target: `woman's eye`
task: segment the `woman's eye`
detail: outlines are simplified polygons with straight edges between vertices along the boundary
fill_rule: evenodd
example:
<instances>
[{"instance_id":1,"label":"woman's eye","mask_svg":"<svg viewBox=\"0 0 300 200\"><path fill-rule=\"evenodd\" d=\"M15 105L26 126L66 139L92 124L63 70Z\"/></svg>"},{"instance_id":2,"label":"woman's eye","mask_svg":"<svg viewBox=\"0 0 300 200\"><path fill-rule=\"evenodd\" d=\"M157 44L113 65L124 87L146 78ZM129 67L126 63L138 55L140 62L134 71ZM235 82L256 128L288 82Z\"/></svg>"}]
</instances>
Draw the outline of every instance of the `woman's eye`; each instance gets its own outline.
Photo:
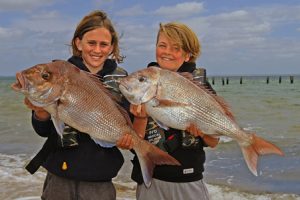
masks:
<instances>
[{"instance_id":1,"label":"woman's eye","mask_svg":"<svg viewBox=\"0 0 300 200\"><path fill-rule=\"evenodd\" d=\"M143 82L147 79L144 77L139 77L138 81L139 79L139 82Z\"/></svg>"},{"instance_id":2,"label":"woman's eye","mask_svg":"<svg viewBox=\"0 0 300 200\"><path fill-rule=\"evenodd\" d=\"M103 47L109 46L109 43L100 43L100 46Z\"/></svg>"},{"instance_id":3,"label":"woman's eye","mask_svg":"<svg viewBox=\"0 0 300 200\"><path fill-rule=\"evenodd\" d=\"M50 76L50 74L48 73L42 73L42 78L45 80L49 80Z\"/></svg>"},{"instance_id":4,"label":"woman's eye","mask_svg":"<svg viewBox=\"0 0 300 200\"><path fill-rule=\"evenodd\" d=\"M88 44L91 46L93 46L97 44L97 43L93 41L89 41Z\"/></svg>"}]
</instances>

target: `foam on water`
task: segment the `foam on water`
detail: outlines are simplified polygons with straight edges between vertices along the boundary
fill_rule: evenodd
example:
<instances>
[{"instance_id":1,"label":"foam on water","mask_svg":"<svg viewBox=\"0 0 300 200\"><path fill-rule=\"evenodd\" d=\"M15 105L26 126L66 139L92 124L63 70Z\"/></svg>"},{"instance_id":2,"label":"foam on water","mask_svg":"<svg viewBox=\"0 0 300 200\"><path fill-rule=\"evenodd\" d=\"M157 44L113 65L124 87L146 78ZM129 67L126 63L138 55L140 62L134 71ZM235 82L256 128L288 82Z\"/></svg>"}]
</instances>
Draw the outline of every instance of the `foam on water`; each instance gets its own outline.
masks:
<instances>
[{"instance_id":1,"label":"foam on water","mask_svg":"<svg viewBox=\"0 0 300 200\"><path fill-rule=\"evenodd\" d=\"M1 181L0 186L0 199L29 200L33 200L40 199L40 196L44 179L46 174L45 170L41 169L31 176L23 167L30 158L25 154L11 155L0 154L0 177ZM226 176L222 182L226 180L227 186L219 185L207 184L208 190L212 200L275 200L300 200L300 196L295 194L266 193L262 192L257 194L248 192L243 192L237 187L233 186L232 182L234 181L235 176ZM128 176L125 170L117 177L113 181L117 190L118 200L135 200L135 195L136 183L127 178L125 182L123 176ZM212 160L210 164L215 163ZM220 158L221 160L227 158ZM221 179L221 177L217 179Z\"/></svg>"}]
</instances>

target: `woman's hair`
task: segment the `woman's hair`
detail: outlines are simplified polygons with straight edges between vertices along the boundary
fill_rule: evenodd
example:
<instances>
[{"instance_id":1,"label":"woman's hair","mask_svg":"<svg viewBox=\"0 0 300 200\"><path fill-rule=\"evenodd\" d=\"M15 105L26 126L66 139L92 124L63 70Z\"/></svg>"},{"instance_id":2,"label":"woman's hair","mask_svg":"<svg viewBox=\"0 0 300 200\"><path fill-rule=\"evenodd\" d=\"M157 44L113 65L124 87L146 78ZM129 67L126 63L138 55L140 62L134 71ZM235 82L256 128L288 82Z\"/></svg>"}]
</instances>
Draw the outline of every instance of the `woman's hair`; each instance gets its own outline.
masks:
<instances>
[{"instance_id":1,"label":"woman's hair","mask_svg":"<svg viewBox=\"0 0 300 200\"><path fill-rule=\"evenodd\" d=\"M166 37L173 42L177 43L186 53L190 54L190 60L187 62L195 62L196 60L200 55L200 47L201 49L200 43L197 36L187 25L177 22L172 22L164 24L160 23L159 31L158 32L157 37L157 41L158 43L159 36L162 32Z\"/></svg>"},{"instance_id":2,"label":"woman's hair","mask_svg":"<svg viewBox=\"0 0 300 200\"><path fill-rule=\"evenodd\" d=\"M75 42L76 38L82 39L85 33L98 28L106 28L110 33L112 37L111 45L113 45L113 50L111 54L112 55L112 59L115 59L118 63L122 62L124 57L120 55L119 42L119 40L118 35L113 26L111 21L110 20L107 16L105 12L97 10L93 11L87 15L81 20L77 26L73 37L71 41L72 51L73 55L76 56L80 56L81 58L81 51L79 51L77 47Z\"/></svg>"}]
</instances>

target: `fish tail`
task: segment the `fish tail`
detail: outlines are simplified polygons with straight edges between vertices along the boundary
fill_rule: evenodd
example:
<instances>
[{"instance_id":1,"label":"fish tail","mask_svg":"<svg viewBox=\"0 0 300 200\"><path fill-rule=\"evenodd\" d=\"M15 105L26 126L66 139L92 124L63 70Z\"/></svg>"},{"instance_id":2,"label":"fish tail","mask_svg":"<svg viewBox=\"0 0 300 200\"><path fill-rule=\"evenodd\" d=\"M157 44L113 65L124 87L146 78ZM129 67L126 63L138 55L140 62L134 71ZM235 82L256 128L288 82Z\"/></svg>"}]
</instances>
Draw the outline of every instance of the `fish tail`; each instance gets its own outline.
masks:
<instances>
[{"instance_id":1,"label":"fish tail","mask_svg":"<svg viewBox=\"0 0 300 200\"><path fill-rule=\"evenodd\" d=\"M180 165L180 163L166 152L163 151L157 147L148 142L144 140L140 140L139 143L134 149L138 157L140 163L143 179L146 187L149 188L151 184L151 181L155 165Z\"/></svg>"},{"instance_id":2,"label":"fish tail","mask_svg":"<svg viewBox=\"0 0 300 200\"><path fill-rule=\"evenodd\" d=\"M277 154L283 156L284 154L278 147L271 143L259 137L254 134L252 134L253 138L252 136L253 141L251 145L245 147L241 146L242 152L245 160L250 171L256 176L257 176L257 164L258 158L260 155L273 154Z\"/></svg>"}]
</instances>

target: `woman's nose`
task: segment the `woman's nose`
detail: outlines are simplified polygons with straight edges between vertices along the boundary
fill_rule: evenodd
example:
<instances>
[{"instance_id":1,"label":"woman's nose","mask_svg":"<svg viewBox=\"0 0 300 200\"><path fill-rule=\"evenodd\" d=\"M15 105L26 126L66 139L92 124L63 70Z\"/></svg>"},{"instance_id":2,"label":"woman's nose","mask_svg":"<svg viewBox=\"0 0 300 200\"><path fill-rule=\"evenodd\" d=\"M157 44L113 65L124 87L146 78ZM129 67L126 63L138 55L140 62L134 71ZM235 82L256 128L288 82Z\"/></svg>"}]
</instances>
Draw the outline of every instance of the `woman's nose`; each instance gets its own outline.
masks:
<instances>
[{"instance_id":1,"label":"woman's nose","mask_svg":"<svg viewBox=\"0 0 300 200\"><path fill-rule=\"evenodd\" d=\"M95 52L101 52L101 45L99 44L97 44L94 49Z\"/></svg>"}]
</instances>

